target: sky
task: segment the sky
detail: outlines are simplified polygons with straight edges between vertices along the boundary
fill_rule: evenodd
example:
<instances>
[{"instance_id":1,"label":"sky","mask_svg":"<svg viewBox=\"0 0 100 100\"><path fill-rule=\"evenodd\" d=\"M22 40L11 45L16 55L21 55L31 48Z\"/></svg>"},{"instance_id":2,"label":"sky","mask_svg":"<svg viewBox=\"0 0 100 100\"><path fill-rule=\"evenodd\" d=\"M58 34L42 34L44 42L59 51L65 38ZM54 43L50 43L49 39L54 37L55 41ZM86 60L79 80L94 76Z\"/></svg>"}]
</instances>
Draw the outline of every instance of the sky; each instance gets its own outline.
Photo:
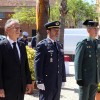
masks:
<instances>
[{"instance_id":1,"label":"sky","mask_svg":"<svg viewBox=\"0 0 100 100\"><path fill-rule=\"evenodd\" d=\"M83 0L90 3L94 3L95 5L96 1L97 0Z\"/></svg>"}]
</instances>

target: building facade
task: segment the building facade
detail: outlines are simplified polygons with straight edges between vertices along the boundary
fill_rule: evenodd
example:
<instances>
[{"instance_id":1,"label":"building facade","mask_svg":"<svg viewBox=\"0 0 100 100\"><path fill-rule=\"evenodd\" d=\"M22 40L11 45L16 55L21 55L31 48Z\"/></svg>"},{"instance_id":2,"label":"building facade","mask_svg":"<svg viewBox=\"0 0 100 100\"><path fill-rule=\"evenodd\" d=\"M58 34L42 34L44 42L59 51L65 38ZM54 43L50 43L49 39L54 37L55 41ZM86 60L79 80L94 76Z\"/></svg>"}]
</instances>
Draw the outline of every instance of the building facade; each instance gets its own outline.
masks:
<instances>
[{"instance_id":1,"label":"building facade","mask_svg":"<svg viewBox=\"0 0 100 100\"><path fill-rule=\"evenodd\" d=\"M14 13L14 8L17 6L23 6L24 3L27 7L35 7L36 3L36 0L0 0L0 34L5 34L4 29L5 22L11 17L9 15ZM23 31L27 31L30 35L31 36L32 36L32 32L33 32L35 31L32 31L36 29L35 25L36 27L35 23L34 25L30 25L30 26L27 24L22 24L21 27Z\"/></svg>"},{"instance_id":2,"label":"building facade","mask_svg":"<svg viewBox=\"0 0 100 100\"><path fill-rule=\"evenodd\" d=\"M26 6L30 8L31 7L35 7L36 5L36 0L0 0L0 34L5 34L4 29L5 22L11 17L9 15L14 13L14 8L18 6L23 6L24 3L25 5ZM33 36L35 31L36 33L36 24L34 23L33 25L23 24L22 23L21 28L23 31L27 31L30 35L31 37L33 33ZM49 1L50 5L54 4L55 1L53 0L51 0ZM60 2L61 0L58 1Z\"/></svg>"}]
</instances>

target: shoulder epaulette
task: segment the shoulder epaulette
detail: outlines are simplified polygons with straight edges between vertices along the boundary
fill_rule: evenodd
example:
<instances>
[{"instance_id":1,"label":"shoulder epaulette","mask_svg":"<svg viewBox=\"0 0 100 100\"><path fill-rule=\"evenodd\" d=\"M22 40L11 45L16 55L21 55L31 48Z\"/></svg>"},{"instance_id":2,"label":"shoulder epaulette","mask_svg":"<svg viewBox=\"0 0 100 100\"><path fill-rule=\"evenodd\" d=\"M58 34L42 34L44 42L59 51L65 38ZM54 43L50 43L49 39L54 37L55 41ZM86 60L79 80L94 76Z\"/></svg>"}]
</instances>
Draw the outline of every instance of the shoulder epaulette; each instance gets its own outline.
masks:
<instances>
[{"instance_id":1,"label":"shoulder epaulette","mask_svg":"<svg viewBox=\"0 0 100 100\"><path fill-rule=\"evenodd\" d=\"M82 42L86 44L87 44L87 39L84 39Z\"/></svg>"}]
</instances>

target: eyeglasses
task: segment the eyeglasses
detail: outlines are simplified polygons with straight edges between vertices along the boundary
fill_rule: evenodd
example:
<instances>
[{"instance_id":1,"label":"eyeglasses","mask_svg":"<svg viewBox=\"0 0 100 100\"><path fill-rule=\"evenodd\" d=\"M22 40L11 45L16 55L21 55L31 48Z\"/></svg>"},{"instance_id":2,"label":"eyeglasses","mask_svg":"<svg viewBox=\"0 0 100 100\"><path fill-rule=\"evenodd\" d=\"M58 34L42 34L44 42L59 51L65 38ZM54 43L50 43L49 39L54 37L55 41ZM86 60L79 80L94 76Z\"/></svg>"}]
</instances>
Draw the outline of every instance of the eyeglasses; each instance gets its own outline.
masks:
<instances>
[{"instance_id":1,"label":"eyeglasses","mask_svg":"<svg viewBox=\"0 0 100 100\"><path fill-rule=\"evenodd\" d=\"M7 27L11 29L16 29L17 30L22 29L20 27L16 27L12 26L14 27Z\"/></svg>"}]
</instances>

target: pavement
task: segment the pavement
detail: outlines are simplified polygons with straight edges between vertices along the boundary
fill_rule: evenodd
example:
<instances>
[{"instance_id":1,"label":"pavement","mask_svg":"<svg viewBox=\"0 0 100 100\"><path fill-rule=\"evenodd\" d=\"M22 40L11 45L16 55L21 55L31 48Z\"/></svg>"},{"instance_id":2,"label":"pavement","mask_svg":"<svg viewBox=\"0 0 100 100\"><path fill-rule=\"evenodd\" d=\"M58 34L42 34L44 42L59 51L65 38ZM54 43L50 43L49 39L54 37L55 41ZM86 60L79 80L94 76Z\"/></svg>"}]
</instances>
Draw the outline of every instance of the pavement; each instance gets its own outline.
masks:
<instances>
[{"instance_id":1,"label":"pavement","mask_svg":"<svg viewBox=\"0 0 100 100\"><path fill-rule=\"evenodd\" d=\"M79 96L78 95L79 91L78 86L76 83L75 78L74 66L73 62L70 62L69 64L69 68L67 64L66 68L67 70L68 68L66 77L67 83L66 81L65 85L61 90L60 100L78 100ZM30 95L25 95L25 96L24 100L39 100L39 97L38 90L33 90L33 93Z\"/></svg>"}]
</instances>

